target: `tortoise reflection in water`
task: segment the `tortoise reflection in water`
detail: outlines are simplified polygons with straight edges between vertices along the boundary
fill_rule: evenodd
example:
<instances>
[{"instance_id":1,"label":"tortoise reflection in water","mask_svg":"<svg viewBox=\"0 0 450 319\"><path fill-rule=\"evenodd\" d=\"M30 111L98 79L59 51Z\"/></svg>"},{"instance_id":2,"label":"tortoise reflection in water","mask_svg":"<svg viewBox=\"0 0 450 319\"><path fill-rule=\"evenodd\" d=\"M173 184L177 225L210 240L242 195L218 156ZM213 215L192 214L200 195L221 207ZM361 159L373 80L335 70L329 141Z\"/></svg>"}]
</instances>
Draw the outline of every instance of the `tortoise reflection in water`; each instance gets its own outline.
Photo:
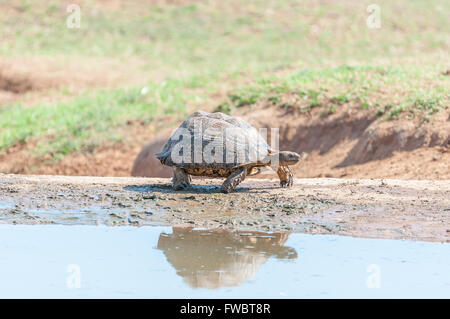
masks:
<instances>
[{"instance_id":1,"label":"tortoise reflection in water","mask_svg":"<svg viewBox=\"0 0 450 319\"><path fill-rule=\"evenodd\" d=\"M238 286L256 274L259 268L263 264L271 257L282 259L297 259L297 252L292 248L283 246L288 239L289 233L278 233L268 234L260 232L233 232L222 230L195 230L191 228L173 228L173 234L161 233L157 247L163 251L167 259L190 287L197 288L204 288L215 289L226 286Z\"/></svg>"}]
</instances>

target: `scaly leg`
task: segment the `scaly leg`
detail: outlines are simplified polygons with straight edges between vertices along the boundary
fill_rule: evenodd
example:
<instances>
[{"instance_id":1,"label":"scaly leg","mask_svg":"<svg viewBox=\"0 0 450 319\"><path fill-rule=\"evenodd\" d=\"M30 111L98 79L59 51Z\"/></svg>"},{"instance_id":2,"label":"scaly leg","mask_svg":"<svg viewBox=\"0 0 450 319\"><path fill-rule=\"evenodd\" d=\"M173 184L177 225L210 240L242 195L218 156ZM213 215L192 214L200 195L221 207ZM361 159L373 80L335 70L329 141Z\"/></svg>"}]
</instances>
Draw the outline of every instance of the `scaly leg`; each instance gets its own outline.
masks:
<instances>
[{"instance_id":1,"label":"scaly leg","mask_svg":"<svg viewBox=\"0 0 450 319\"><path fill-rule=\"evenodd\" d=\"M189 174L187 174L185 170L181 168L174 168L172 183L173 185L173 189L178 190L182 190L187 188L190 186L191 178Z\"/></svg>"},{"instance_id":2,"label":"scaly leg","mask_svg":"<svg viewBox=\"0 0 450 319\"><path fill-rule=\"evenodd\" d=\"M247 168L242 168L235 171L226 179L222 185L222 192L227 193L228 193L236 188L236 186L244 180L247 174Z\"/></svg>"},{"instance_id":3,"label":"scaly leg","mask_svg":"<svg viewBox=\"0 0 450 319\"><path fill-rule=\"evenodd\" d=\"M277 172L278 175L280 179L280 186L283 187L291 187L293 184L293 175L292 170L288 167L290 166L279 166Z\"/></svg>"}]
</instances>

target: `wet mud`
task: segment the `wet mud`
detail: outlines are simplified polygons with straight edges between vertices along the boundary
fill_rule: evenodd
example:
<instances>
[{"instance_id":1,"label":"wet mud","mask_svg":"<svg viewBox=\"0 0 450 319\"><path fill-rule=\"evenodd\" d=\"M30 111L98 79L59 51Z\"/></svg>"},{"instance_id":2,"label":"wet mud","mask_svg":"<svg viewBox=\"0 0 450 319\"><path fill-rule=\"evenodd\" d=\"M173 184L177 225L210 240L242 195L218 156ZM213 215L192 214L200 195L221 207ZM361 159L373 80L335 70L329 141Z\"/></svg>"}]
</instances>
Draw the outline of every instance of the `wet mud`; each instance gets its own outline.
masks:
<instances>
[{"instance_id":1,"label":"wet mud","mask_svg":"<svg viewBox=\"0 0 450 319\"><path fill-rule=\"evenodd\" d=\"M326 178L308 179L297 179L293 187L288 189L280 188L278 180L248 179L238 187L236 192L225 194L220 192L221 180L196 179L189 190L176 192L171 189L170 179L156 178L125 178L0 175L0 223L13 224L38 224L131 226L160 225L204 229L219 229L241 231L284 232L300 232L314 234L331 234L361 237L450 242L450 181L422 181L331 179Z\"/></svg>"}]
</instances>

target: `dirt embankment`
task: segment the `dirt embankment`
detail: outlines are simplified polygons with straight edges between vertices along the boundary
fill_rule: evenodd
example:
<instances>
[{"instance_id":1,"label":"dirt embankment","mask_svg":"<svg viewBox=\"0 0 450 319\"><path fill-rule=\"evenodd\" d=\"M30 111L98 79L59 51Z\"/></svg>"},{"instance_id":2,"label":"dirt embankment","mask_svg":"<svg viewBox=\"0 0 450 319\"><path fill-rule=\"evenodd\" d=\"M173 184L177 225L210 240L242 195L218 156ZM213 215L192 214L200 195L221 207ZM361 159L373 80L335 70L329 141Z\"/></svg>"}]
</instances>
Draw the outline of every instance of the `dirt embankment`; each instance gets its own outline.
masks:
<instances>
[{"instance_id":1,"label":"dirt embankment","mask_svg":"<svg viewBox=\"0 0 450 319\"><path fill-rule=\"evenodd\" d=\"M373 110L362 110L358 107L344 106L333 114L324 116L323 109L314 109L308 113L274 107L259 106L252 108L243 108L235 115L243 117L256 127L279 128L280 149L295 151L302 154L302 162L294 168L296 177L301 178L321 177L346 178L388 178L421 180L425 179L450 180L450 109L445 110L433 115L430 121L412 120L381 120L375 115ZM172 171L169 167L162 166L153 154L160 151L175 127L173 119L167 119L164 130L157 131L155 125L143 125L138 121L129 123L128 127L122 129L124 138L122 143L111 145L103 145L89 153L74 153L57 162L52 161L51 157L37 158L32 156L34 145L32 141L12 147L0 153L0 173L102 176L120 176L169 177Z\"/></svg>"},{"instance_id":2,"label":"dirt embankment","mask_svg":"<svg viewBox=\"0 0 450 319\"><path fill-rule=\"evenodd\" d=\"M144 62L138 58L125 61L109 58L66 57L62 56L46 57L39 56L25 57L10 57L0 56L0 106L21 101L21 105L31 106L37 103L49 103L60 102L73 97L83 90L94 88L126 87L143 83L147 76L142 70ZM150 74L157 79L158 74ZM129 77L129 73L133 73L133 77Z\"/></svg>"},{"instance_id":3,"label":"dirt embankment","mask_svg":"<svg viewBox=\"0 0 450 319\"><path fill-rule=\"evenodd\" d=\"M358 106L345 105L333 114L323 114L324 108L313 109L310 113L301 113L297 110L260 106L252 108L242 108L236 115L243 117L256 127L268 129L270 141L270 128L279 128L279 137L280 149L295 151L303 154L303 160L295 169L296 177L341 177L374 178L427 179L450 180L450 110L445 110L435 115L428 122L421 119L380 120L372 110L361 110ZM163 168L153 155L160 150L172 131L168 129L156 136L143 149L137 157L132 170L132 176L167 177L171 175L171 169Z\"/></svg>"},{"instance_id":4,"label":"dirt embankment","mask_svg":"<svg viewBox=\"0 0 450 319\"><path fill-rule=\"evenodd\" d=\"M333 114L327 114L327 107L316 107L306 114L295 108L285 109L263 101L257 105L239 108L233 115L242 116L256 127L278 128L280 149L296 151L303 154L303 162L294 169L297 177L393 178L406 179L430 179L445 180L450 178L450 109L443 110L425 121L421 118L410 119L382 120L376 116L374 109L364 110L359 106L349 103L339 106ZM167 177L171 176L171 168L163 167L154 157L177 125L169 118L162 124L167 128L159 132L155 129L158 124L144 125L138 120L132 122L125 128L117 129L124 142L112 145L102 145L91 152L69 154L56 163L51 155L36 157L34 150L38 143L45 144L45 136L38 140L29 140L0 151L0 173L105 176L126 176ZM124 63L117 60L88 58L79 61L61 57L47 57L17 58L0 57L0 105L20 101L25 107L36 102L42 103L60 101L71 98L82 90L91 87L118 87L143 83L145 78L159 78L161 74L148 75L141 70L142 61L135 60ZM215 99L224 99L226 91ZM131 71L134 75L131 80L128 75ZM67 88L62 94L61 86Z\"/></svg>"},{"instance_id":5,"label":"dirt embankment","mask_svg":"<svg viewBox=\"0 0 450 319\"><path fill-rule=\"evenodd\" d=\"M159 224L167 224L177 226L273 232L298 232L346 235L361 237L402 239L433 241L450 241L450 181L428 181L313 179L297 179L291 189L280 188L278 180L248 179L234 193L221 194L218 180L195 180L192 189L175 193L171 188L169 179L36 176L0 175L0 223L25 224L81 224L132 225L137 226Z\"/></svg>"},{"instance_id":6,"label":"dirt embankment","mask_svg":"<svg viewBox=\"0 0 450 319\"><path fill-rule=\"evenodd\" d=\"M46 57L37 56L29 57L8 57L0 56L0 108L10 106L20 102L23 107L32 107L36 104L42 105L63 102L77 96L82 92L94 88L115 88L132 87L145 83L148 77L156 79L165 77L161 74L143 71L144 60L137 59L130 59L125 62L119 59L106 58L66 57L62 56ZM0 151L0 172L28 174L32 173L47 174L108 176L129 176L134 158L153 131L153 127L143 127L138 119L119 132L124 138L123 143L114 145L102 145L92 153L74 153L56 162L51 154L37 157L35 150L38 143L45 144L46 136L36 139L31 138L22 143L18 143L6 149ZM128 76L132 73L133 77Z\"/></svg>"}]
</instances>

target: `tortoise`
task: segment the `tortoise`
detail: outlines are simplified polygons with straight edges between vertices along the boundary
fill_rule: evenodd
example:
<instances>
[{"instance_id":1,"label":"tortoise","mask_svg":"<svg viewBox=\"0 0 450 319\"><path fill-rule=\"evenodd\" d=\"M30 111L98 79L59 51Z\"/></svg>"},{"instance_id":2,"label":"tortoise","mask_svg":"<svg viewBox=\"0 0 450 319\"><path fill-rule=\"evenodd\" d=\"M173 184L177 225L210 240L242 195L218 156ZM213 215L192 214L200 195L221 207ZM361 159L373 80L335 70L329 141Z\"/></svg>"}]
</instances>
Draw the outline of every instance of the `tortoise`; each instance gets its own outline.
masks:
<instances>
[{"instance_id":1,"label":"tortoise","mask_svg":"<svg viewBox=\"0 0 450 319\"><path fill-rule=\"evenodd\" d=\"M276 151L272 149L254 127L241 118L232 116L219 112L211 113L203 111L197 111L185 120L164 145L162 152L155 154L161 163L174 168L172 183L174 190L183 190L190 186L191 176L205 176L213 178L226 178L221 187L222 191L226 193L234 190L238 184L248 176L252 176L260 173L263 167L271 167L276 171L280 179L280 187L289 187L293 185L293 174L289 166L297 163L300 159L300 155L294 152L286 151Z\"/></svg>"}]
</instances>

